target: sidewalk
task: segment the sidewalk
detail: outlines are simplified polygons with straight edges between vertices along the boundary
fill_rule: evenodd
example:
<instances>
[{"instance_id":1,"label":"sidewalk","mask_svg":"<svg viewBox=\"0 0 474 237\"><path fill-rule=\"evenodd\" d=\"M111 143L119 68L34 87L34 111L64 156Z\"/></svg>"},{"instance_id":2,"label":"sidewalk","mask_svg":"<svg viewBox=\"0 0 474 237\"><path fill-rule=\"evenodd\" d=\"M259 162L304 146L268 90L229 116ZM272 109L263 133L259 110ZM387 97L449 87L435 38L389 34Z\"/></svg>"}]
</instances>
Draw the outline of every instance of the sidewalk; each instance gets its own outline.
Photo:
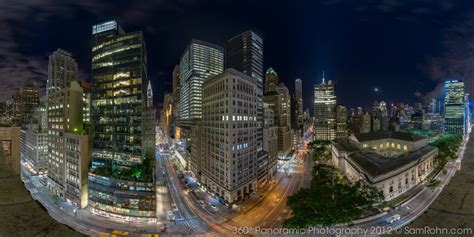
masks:
<instances>
[{"instance_id":1,"label":"sidewalk","mask_svg":"<svg viewBox=\"0 0 474 237\"><path fill-rule=\"evenodd\" d=\"M25 185L30 192L36 188L36 192L32 193L32 197L40 202L54 219L59 222L65 224L82 233L89 235L97 236L103 233L107 234L108 233L115 229L129 231L132 236L135 236L148 233L158 234L178 234L187 233L181 227L173 223L167 221L149 222L136 222L128 221L112 217L106 217L93 214L92 215L91 208L79 209L75 207L70 203L66 201L62 201L57 204L50 198L52 193L45 187L32 187L29 185ZM25 181L32 184L30 176L26 176ZM163 233L162 231L166 224L167 233Z\"/></svg>"}]
</instances>

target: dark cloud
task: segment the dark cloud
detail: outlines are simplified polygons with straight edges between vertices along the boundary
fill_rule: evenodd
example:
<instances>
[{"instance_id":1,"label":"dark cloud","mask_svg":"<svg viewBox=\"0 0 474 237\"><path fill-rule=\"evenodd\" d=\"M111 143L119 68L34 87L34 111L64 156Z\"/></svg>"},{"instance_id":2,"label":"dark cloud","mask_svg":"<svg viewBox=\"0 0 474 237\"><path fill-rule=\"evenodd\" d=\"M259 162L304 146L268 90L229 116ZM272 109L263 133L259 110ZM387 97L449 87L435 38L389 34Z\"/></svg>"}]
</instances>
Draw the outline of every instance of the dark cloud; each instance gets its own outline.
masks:
<instances>
[{"instance_id":1,"label":"dark cloud","mask_svg":"<svg viewBox=\"0 0 474 237\"><path fill-rule=\"evenodd\" d=\"M354 6L353 9L361 14L380 14L386 16L392 14L394 19L402 22L417 23L427 23L441 31L444 36L442 44L444 48L439 55L426 55L426 61L419 67L430 79L438 82L434 89L430 91L424 92L418 90L414 93L415 97L424 100L428 100L437 97L443 86L444 81L448 79L459 79L464 80L467 92L474 96L474 12L465 12L458 15L457 10L468 9L471 2L467 2L468 7L465 6L466 2L451 0L383 0L379 1L369 0L355 0L351 1L335 0L327 0L322 3L328 5L346 4ZM454 14L459 16L453 20Z\"/></svg>"},{"instance_id":2,"label":"dark cloud","mask_svg":"<svg viewBox=\"0 0 474 237\"><path fill-rule=\"evenodd\" d=\"M111 2L90 0L23 0L19 1L13 0L0 0L0 28L2 32L0 36L0 80L3 84L0 88L0 102L5 100L27 81L38 81L44 88L47 78L48 55L59 46L50 46L47 54L42 53L38 55L22 52L24 48L33 47L36 39L50 36L35 34L29 27L46 23L53 17L57 19L67 19L73 17L71 13L75 11L83 11L101 20L106 20L111 17L121 22L125 22L129 25L141 25L147 21L152 21L156 14L163 12L172 12L176 14L183 12L183 8L197 4L196 0L187 0L169 1L165 0L147 1L143 0L129 1L120 0ZM144 25L145 34L155 35L160 30L156 27ZM88 79L88 72L80 67L80 79ZM163 26L170 22L163 22Z\"/></svg>"},{"instance_id":3,"label":"dark cloud","mask_svg":"<svg viewBox=\"0 0 474 237\"><path fill-rule=\"evenodd\" d=\"M439 92L445 80L454 79L459 79L465 82L466 91L472 95L474 95L474 12L470 12L469 14L464 15L453 21L451 26L445 30L443 43L444 49L441 54L428 59L425 65L425 71L429 78L439 83L436 89L426 94L425 98L429 99L434 96Z\"/></svg>"},{"instance_id":4,"label":"dark cloud","mask_svg":"<svg viewBox=\"0 0 474 237\"><path fill-rule=\"evenodd\" d=\"M47 57L43 55L36 56L22 53L21 50L26 45L20 45L18 36L29 37L30 44L34 42L36 36L31 34L21 26L25 24L35 24L46 21L52 16L67 16L68 11L75 6L80 6L92 11L100 8L101 4L97 1L64 1L46 0L42 1L32 0L24 0L20 1L8 0L2 0L0 3L0 29L2 29L0 36L0 55L2 59L0 62L0 81L2 85L0 88L0 101L3 101L10 96L27 81L37 81L43 88L47 79L47 65L48 67Z\"/></svg>"},{"instance_id":5,"label":"dark cloud","mask_svg":"<svg viewBox=\"0 0 474 237\"><path fill-rule=\"evenodd\" d=\"M413 96L416 89L416 98L430 97L437 91L427 92L446 77L456 77L472 81L473 65L474 20L467 16L452 20L455 10L464 8L454 0L342 0L306 1L303 5L307 12L302 14L297 3L292 4L270 1L263 3L246 3L225 1L169 0L146 1L142 0L132 1L119 0L113 1L79 0L0 0L0 83L0 101L4 100L25 82L29 80L40 81L43 86L46 80L48 55L58 47L70 46L70 50L75 51L79 63L80 79L88 79L89 56L84 52L87 48L88 35L67 36L76 32L65 27L55 32L29 29L44 25L62 24L58 20L66 19L68 23L80 22L73 26L88 27L95 21L115 19L126 29L142 29L147 37L147 45L149 49L150 73L159 83L159 90L166 90L160 85L168 85L170 72L173 64L178 62L179 55L189 40L195 37L212 42L221 43L230 36L252 27L262 30L265 39L266 65L276 67L288 85L294 84L290 80L294 77L302 77L307 85L313 84L316 77L310 69L315 67L314 62L318 56L322 57L320 64L331 64L330 57L351 58L347 61L360 61L359 65L354 64L356 69L374 62L367 59L379 57L376 68L365 68L340 78L342 84L352 85L348 78L354 77L369 81L386 75L370 75L371 71L381 68L390 76L386 70L405 71L407 67L391 68L385 64L398 66L396 62L386 63L388 55L381 55L374 51L372 40L376 43L382 41L405 41L404 29L399 29L415 23L423 32L423 27L431 28L426 32L445 31L444 49L433 57L426 55L426 63L417 68L424 71L426 76L433 80L416 88L408 90L404 96ZM337 27L325 27L346 15L350 15L352 20L368 19L369 24L356 28L344 21ZM351 41L341 55L334 53L335 49L343 47L345 42L337 39L359 37L359 41ZM395 22L395 34L388 34L391 29L384 32L387 23ZM24 52L29 48L36 48L36 39L42 40L40 49L33 52ZM325 12L314 13L319 10L324 11L330 9L335 16L317 17ZM410 42L400 45L382 44L378 47L410 47ZM407 83L410 71L392 78L405 78L402 84ZM350 68L345 67L348 63L343 63L337 70L350 72ZM246 5L256 8L246 16ZM312 55L308 52L317 47L323 48ZM340 93L355 97L350 90L344 91ZM53 43L43 39L48 37L55 38ZM74 41L70 44L64 44L65 38ZM390 88L385 78L381 85ZM309 95L312 86L308 86L305 93ZM296 31L287 35L287 28ZM54 37L54 34L66 34L66 36ZM427 41L440 39L426 37ZM376 25L379 21L384 22L383 26ZM402 58L406 55L401 54L395 57ZM425 77L416 80L428 81ZM320 32L312 34L318 28ZM75 17L73 12L80 12ZM306 21L308 26L302 27ZM308 16L302 20L302 15Z\"/></svg>"}]
</instances>

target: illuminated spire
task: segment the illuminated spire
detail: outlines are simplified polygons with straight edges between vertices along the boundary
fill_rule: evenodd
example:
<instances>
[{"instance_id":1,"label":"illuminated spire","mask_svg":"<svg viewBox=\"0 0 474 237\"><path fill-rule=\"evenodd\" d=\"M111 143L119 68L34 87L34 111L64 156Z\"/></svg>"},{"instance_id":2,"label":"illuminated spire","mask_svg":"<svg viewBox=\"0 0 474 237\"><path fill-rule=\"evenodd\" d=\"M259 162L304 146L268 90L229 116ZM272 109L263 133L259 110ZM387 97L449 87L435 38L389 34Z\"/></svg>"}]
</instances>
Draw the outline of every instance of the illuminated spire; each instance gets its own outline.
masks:
<instances>
[{"instance_id":1,"label":"illuminated spire","mask_svg":"<svg viewBox=\"0 0 474 237\"><path fill-rule=\"evenodd\" d=\"M322 84L325 84L325 73L323 69L322 76Z\"/></svg>"},{"instance_id":2,"label":"illuminated spire","mask_svg":"<svg viewBox=\"0 0 474 237\"><path fill-rule=\"evenodd\" d=\"M151 83L152 82L148 81L147 90L147 107L151 108L153 105L153 93L151 85Z\"/></svg>"}]
</instances>

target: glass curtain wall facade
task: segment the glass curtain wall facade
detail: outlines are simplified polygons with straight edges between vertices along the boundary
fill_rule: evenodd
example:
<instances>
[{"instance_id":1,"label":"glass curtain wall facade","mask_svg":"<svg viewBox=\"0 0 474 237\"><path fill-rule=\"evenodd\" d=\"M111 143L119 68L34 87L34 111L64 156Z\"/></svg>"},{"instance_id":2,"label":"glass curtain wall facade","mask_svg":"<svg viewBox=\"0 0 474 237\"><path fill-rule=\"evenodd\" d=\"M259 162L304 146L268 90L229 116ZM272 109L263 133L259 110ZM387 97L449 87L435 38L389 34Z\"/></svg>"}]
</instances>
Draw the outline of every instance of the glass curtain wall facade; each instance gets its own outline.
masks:
<instances>
[{"instance_id":1,"label":"glass curtain wall facade","mask_svg":"<svg viewBox=\"0 0 474 237\"><path fill-rule=\"evenodd\" d=\"M93 26L92 45L92 74L91 114L92 148L92 162L89 174L89 205L93 208L109 213L127 216L142 217L156 217L156 212L154 178L154 157L145 157L146 152L142 147L142 138L144 133L142 129L143 115L147 104L146 87L148 83L147 72L146 50L142 31L127 33L114 21L110 21Z\"/></svg>"},{"instance_id":2,"label":"glass curtain wall facade","mask_svg":"<svg viewBox=\"0 0 474 237\"><path fill-rule=\"evenodd\" d=\"M327 83L324 82L324 75L323 78L323 82L319 85L315 85L314 90L314 111L315 115L314 128L314 140L331 140L335 139L336 135L335 106L336 108L336 97L334 93L334 85L331 80Z\"/></svg>"},{"instance_id":3,"label":"glass curtain wall facade","mask_svg":"<svg viewBox=\"0 0 474 237\"><path fill-rule=\"evenodd\" d=\"M224 65L224 56L222 47L198 40L192 40L187 47L181 58L179 68L180 87L180 103L179 108L180 124L185 125L194 120L200 120L202 117L202 85L207 79L219 74L223 71Z\"/></svg>"},{"instance_id":4,"label":"glass curtain wall facade","mask_svg":"<svg viewBox=\"0 0 474 237\"><path fill-rule=\"evenodd\" d=\"M447 132L459 135L463 135L465 131L465 109L464 96L465 98L464 89L464 83L461 81L454 80L450 81L446 81L445 84L446 95L445 98L445 107L444 122L445 132Z\"/></svg>"}]
</instances>

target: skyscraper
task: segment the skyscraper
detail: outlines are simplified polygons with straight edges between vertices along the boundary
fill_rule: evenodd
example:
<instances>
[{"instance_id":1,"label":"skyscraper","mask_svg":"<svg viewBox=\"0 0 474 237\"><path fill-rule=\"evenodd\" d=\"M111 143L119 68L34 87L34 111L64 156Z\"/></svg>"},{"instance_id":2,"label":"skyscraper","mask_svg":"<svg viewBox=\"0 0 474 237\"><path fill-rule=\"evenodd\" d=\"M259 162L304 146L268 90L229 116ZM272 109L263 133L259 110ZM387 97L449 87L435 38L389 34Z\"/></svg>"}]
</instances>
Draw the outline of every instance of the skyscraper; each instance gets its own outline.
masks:
<instances>
[{"instance_id":1,"label":"skyscraper","mask_svg":"<svg viewBox=\"0 0 474 237\"><path fill-rule=\"evenodd\" d=\"M164 96L163 107L162 111L161 112L161 125L163 133L166 137L171 135L171 125L173 106L173 98L171 93L166 92Z\"/></svg>"},{"instance_id":2,"label":"skyscraper","mask_svg":"<svg viewBox=\"0 0 474 237\"><path fill-rule=\"evenodd\" d=\"M179 98L180 88L180 67L179 65L175 65L175 66L172 73L172 95L175 99L178 98Z\"/></svg>"},{"instance_id":3,"label":"skyscraper","mask_svg":"<svg viewBox=\"0 0 474 237\"><path fill-rule=\"evenodd\" d=\"M203 87L202 154L206 158L201 160L202 170L201 183L228 203L233 203L241 199L247 198L257 187L257 140L255 134L258 128L257 117L257 82L252 78L233 69L226 69L225 72L204 82Z\"/></svg>"},{"instance_id":4,"label":"skyscraper","mask_svg":"<svg viewBox=\"0 0 474 237\"><path fill-rule=\"evenodd\" d=\"M268 68L265 74L265 93L273 91L275 91L278 84L279 84L279 80L277 72L272 68Z\"/></svg>"},{"instance_id":5,"label":"skyscraper","mask_svg":"<svg viewBox=\"0 0 474 237\"><path fill-rule=\"evenodd\" d=\"M325 81L324 73L323 71L322 83L314 86L314 111L315 115L314 128L314 140L333 140L336 136L335 110L336 102L336 97L334 93L334 85L330 79L327 84Z\"/></svg>"},{"instance_id":6,"label":"skyscraper","mask_svg":"<svg viewBox=\"0 0 474 237\"><path fill-rule=\"evenodd\" d=\"M278 99L273 108L276 108L277 113L275 113L276 118L275 121L278 127L278 145L279 149L282 153L286 153L290 150L292 146L291 125L291 99L288 88L282 83L281 83L276 87L276 91L278 95Z\"/></svg>"},{"instance_id":7,"label":"skyscraper","mask_svg":"<svg viewBox=\"0 0 474 237\"><path fill-rule=\"evenodd\" d=\"M464 124L465 130L464 132L466 133L471 131L471 117L472 117L470 108L469 103L469 93L465 93L465 99L464 97L465 107L465 115Z\"/></svg>"},{"instance_id":8,"label":"skyscraper","mask_svg":"<svg viewBox=\"0 0 474 237\"><path fill-rule=\"evenodd\" d=\"M249 76L257 81L258 84L261 88L263 81L263 39L258 35L252 31L247 31L233 37L226 42L225 47L225 64L226 68L233 68Z\"/></svg>"},{"instance_id":9,"label":"skyscraper","mask_svg":"<svg viewBox=\"0 0 474 237\"><path fill-rule=\"evenodd\" d=\"M84 89L78 81L70 81L64 88L57 90L53 90L48 96L47 108L48 114L48 188L56 195L61 197L70 198L66 195L67 189L66 181L71 177L70 169L67 148L68 141L65 134L72 133L77 133L82 134L83 130L83 109L86 105L83 98ZM89 151L84 151L89 156Z\"/></svg>"},{"instance_id":10,"label":"skyscraper","mask_svg":"<svg viewBox=\"0 0 474 237\"><path fill-rule=\"evenodd\" d=\"M278 75L273 68L269 68L266 72L265 78L266 84L266 89L264 99L265 103L267 103L269 107L274 113L274 122L278 129L278 151L280 154L284 154L288 152L291 147L292 143L291 128L291 99L288 88L282 83L275 85L272 84L278 82Z\"/></svg>"},{"instance_id":11,"label":"skyscraper","mask_svg":"<svg viewBox=\"0 0 474 237\"><path fill-rule=\"evenodd\" d=\"M293 124L294 122L295 128L295 129L301 132L302 134L303 130L303 105L302 86L302 80L298 78L298 79L295 80L295 104L294 102L295 107L293 110L295 114Z\"/></svg>"},{"instance_id":12,"label":"skyscraper","mask_svg":"<svg viewBox=\"0 0 474 237\"><path fill-rule=\"evenodd\" d=\"M270 180L275 175L277 171L278 151L278 128L274 122L275 117L274 112L270 107L270 105L264 102L264 126L263 145L263 149L267 152L268 156L268 168L269 166L268 175Z\"/></svg>"},{"instance_id":13,"label":"skyscraper","mask_svg":"<svg viewBox=\"0 0 474 237\"><path fill-rule=\"evenodd\" d=\"M257 121L258 127L256 132L257 140L258 172L258 179L260 184L266 183L267 179L266 179L268 172L268 154L263 149L263 102L263 54L264 52L263 39L253 31L249 30L233 37L226 42L225 47L225 64L226 68L232 68L247 75L257 82Z\"/></svg>"},{"instance_id":14,"label":"skyscraper","mask_svg":"<svg viewBox=\"0 0 474 237\"><path fill-rule=\"evenodd\" d=\"M21 91L16 91L18 92L14 94L11 99L12 103L11 104L11 120L13 125L19 126L21 125L22 115L22 110L21 95Z\"/></svg>"},{"instance_id":15,"label":"skyscraper","mask_svg":"<svg viewBox=\"0 0 474 237\"><path fill-rule=\"evenodd\" d=\"M53 54L49 56L48 73L48 77L46 91L48 95L53 92L61 89L67 86L69 82L74 80L78 80L78 66L76 62L72 57L72 54L66 51L61 49L57 49Z\"/></svg>"},{"instance_id":16,"label":"skyscraper","mask_svg":"<svg viewBox=\"0 0 474 237\"><path fill-rule=\"evenodd\" d=\"M194 120L200 120L202 117L202 84L208 79L221 73L224 67L224 53L222 47L206 42L193 39L188 45L181 57L179 69L180 87L180 107L179 105L180 126L191 126Z\"/></svg>"},{"instance_id":17,"label":"skyscraper","mask_svg":"<svg viewBox=\"0 0 474 237\"><path fill-rule=\"evenodd\" d=\"M175 66L172 73L172 102L170 128L170 137L175 138L179 138L180 136L179 131L179 114L180 100L179 102L180 96L180 72L179 65L175 65Z\"/></svg>"},{"instance_id":18,"label":"skyscraper","mask_svg":"<svg viewBox=\"0 0 474 237\"><path fill-rule=\"evenodd\" d=\"M447 132L462 136L465 132L465 103L464 99L465 95L464 90L464 82L456 80L445 81L445 88L446 92L445 99L445 107L444 122L445 132Z\"/></svg>"},{"instance_id":19,"label":"skyscraper","mask_svg":"<svg viewBox=\"0 0 474 237\"><path fill-rule=\"evenodd\" d=\"M20 91L21 97L21 105L22 123L26 123L31 121L28 120L31 120L35 108L39 106L39 87L37 83L35 82L31 82L33 83L27 83L22 87Z\"/></svg>"},{"instance_id":20,"label":"skyscraper","mask_svg":"<svg viewBox=\"0 0 474 237\"><path fill-rule=\"evenodd\" d=\"M146 105L143 109L142 114L142 150L146 157L154 157L156 152L156 125L157 127L156 119L156 115L157 111L153 103L153 92L150 79L148 80L147 91L147 101Z\"/></svg>"},{"instance_id":21,"label":"skyscraper","mask_svg":"<svg viewBox=\"0 0 474 237\"><path fill-rule=\"evenodd\" d=\"M121 215L140 217L156 217L156 206L154 176L154 154L145 148L146 135L144 123L148 114L146 109L149 105L147 91L148 82L147 71L147 54L144 38L141 31L126 33L114 20L92 26L92 65L91 78L93 83L91 97L92 163L89 175L89 204L92 208Z\"/></svg>"},{"instance_id":22,"label":"skyscraper","mask_svg":"<svg viewBox=\"0 0 474 237\"><path fill-rule=\"evenodd\" d=\"M336 108L336 138L345 138L348 136L347 123L348 113L347 108L343 105L337 105Z\"/></svg>"},{"instance_id":23,"label":"skyscraper","mask_svg":"<svg viewBox=\"0 0 474 237\"><path fill-rule=\"evenodd\" d=\"M371 117L369 113L367 111L360 116L360 133L367 133L371 132Z\"/></svg>"}]
</instances>

